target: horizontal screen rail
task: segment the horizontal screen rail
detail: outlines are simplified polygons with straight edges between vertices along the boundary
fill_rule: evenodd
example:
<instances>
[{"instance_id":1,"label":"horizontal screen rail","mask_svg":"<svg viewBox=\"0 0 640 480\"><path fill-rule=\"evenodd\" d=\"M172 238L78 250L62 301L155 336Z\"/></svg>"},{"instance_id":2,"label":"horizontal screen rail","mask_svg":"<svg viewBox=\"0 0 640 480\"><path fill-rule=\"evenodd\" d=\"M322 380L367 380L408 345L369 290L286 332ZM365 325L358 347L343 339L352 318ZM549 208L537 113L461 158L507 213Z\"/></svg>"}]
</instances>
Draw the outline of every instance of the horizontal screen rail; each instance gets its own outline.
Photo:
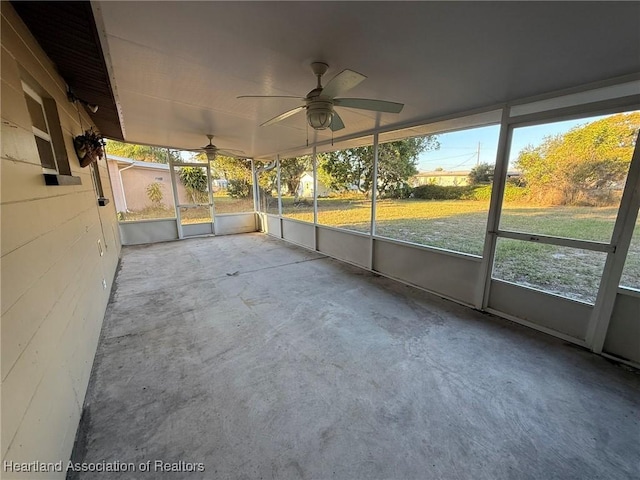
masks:
<instances>
[{"instance_id":1,"label":"horizontal screen rail","mask_svg":"<svg viewBox=\"0 0 640 480\"><path fill-rule=\"evenodd\" d=\"M615 252L615 245L608 243L567 238L550 236L504 230L499 230L495 232L498 237L538 243L595 251L602 252Z\"/></svg>"}]
</instances>

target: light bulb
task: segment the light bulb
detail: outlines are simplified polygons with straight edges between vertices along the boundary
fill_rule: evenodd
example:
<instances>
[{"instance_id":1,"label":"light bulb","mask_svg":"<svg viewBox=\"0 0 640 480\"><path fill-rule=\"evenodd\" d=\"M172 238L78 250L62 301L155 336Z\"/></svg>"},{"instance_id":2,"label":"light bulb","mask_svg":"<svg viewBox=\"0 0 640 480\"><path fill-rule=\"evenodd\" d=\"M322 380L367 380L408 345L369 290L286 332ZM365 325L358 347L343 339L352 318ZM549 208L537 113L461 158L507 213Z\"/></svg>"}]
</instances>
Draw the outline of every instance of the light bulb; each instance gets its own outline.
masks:
<instances>
[{"instance_id":1,"label":"light bulb","mask_svg":"<svg viewBox=\"0 0 640 480\"><path fill-rule=\"evenodd\" d=\"M307 119L310 126L316 130L323 130L330 127L333 116L333 111L331 102L325 101L318 101L312 103L307 106Z\"/></svg>"}]
</instances>

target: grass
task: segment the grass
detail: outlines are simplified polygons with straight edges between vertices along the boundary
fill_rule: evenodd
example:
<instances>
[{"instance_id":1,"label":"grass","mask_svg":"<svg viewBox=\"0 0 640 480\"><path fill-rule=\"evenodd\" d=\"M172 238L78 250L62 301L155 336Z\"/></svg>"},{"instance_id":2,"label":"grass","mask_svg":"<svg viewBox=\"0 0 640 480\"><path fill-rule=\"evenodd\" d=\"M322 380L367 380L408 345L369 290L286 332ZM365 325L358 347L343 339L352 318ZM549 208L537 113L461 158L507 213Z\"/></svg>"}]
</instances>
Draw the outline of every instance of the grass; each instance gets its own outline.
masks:
<instances>
[{"instance_id":1,"label":"grass","mask_svg":"<svg viewBox=\"0 0 640 480\"><path fill-rule=\"evenodd\" d=\"M132 212L119 212L119 217L120 221L135 221L153 219L164 219L176 217L174 209L161 206L149 206L144 209ZM236 199L226 196L220 196L214 195L215 214L237 213L254 211L253 199ZM181 219L181 224L194 224L211 222L210 210L208 205L192 207L180 207Z\"/></svg>"},{"instance_id":2,"label":"grass","mask_svg":"<svg viewBox=\"0 0 640 480\"><path fill-rule=\"evenodd\" d=\"M489 202L469 200L443 201L409 199L405 200L378 200L376 212L376 235L482 256ZM594 302L606 256L597 252L499 238L494 266L494 277L589 302ZM504 229L594 241L609 242L617 212L616 207L553 207L533 206L520 203L504 204L500 227ZM318 220L321 224L363 232L370 232L370 201L353 198L318 198ZM635 233L620 284L640 288L640 227L636 227ZM293 204L293 198L283 198L283 212L286 217L313 222L313 205Z\"/></svg>"},{"instance_id":3,"label":"grass","mask_svg":"<svg viewBox=\"0 0 640 480\"><path fill-rule=\"evenodd\" d=\"M617 213L617 207L569 207L565 206L547 207L525 206L517 205L506 205L501 220L500 228L507 230L532 232L531 227L535 225L535 233L554 236L558 236L603 242L610 242L613 226Z\"/></svg>"},{"instance_id":4,"label":"grass","mask_svg":"<svg viewBox=\"0 0 640 480\"><path fill-rule=\"evenodd\" d=\"M254 212L254 207L253 198L232 198L224 194L214 194L214 205L216 214L238 213L247 212Z\"/></svg>"},{"instance_id":5,"label":"grass","mask_svg":"<svg viewBox=\"0 0 640 480\"><path fill-rule=\"evenodd\" d=\"M498 240L494 265L493 277L540 289L566 297L593 303L597 294L600 279L606 258L606 253L527 242L502 238Z\"/></svg>"},{"instance_id":6,"label":"grass","mask_svg":"<svg viewBox=\"0 0 640 480\"><path fill-rule=\"evenodd\" d=\"M376 234L380 236L482 256L489 204L488 200L384 200L377 201L376 218ZM493 277L589 302L594 302L606 256L602 253L507 239L498 239ZM511 202L504 205L500 228L517 231L604 242L609 242L617 212L616 207L546 207ZM371 201L360 197L318 198L318 220L320 224L367 233L371 230ZM620 284L640 289L640 226L636 229ZM294 202L292 197L283 197L283 216L313 223L313 203L309 201ZM231 213L253 211L252 199L235 199L215 196L216 213ZM183 208L182 215L183 224L211 221L207 207ZM126 215L126 220L174 217L173 210L147 210ZM267 212L277 214L277 200L272 199L267 206Z\"/></svg>"}]
</instances>

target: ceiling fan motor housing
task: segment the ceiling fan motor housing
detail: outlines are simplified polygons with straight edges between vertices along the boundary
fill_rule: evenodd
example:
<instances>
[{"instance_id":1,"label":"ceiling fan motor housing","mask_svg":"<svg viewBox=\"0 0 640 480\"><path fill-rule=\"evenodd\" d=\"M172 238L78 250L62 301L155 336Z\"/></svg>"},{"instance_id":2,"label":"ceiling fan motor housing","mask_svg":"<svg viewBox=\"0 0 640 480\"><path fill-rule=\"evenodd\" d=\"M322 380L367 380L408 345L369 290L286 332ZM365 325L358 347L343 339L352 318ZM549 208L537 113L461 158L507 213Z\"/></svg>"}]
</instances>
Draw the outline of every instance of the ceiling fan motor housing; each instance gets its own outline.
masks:
<instances>
[{"instance_id":1,"label":"ceiling fan motor housing","mask_svg":"<svg viewBox=\"0 0 640 480\"><path fill-rule=\"evenodd\" d=\"M310 126L316 130L323 130L330 127L333 116L333 103L329 100L314 100L307 103L307 119Z\"/></svg>"},{"instance_id":2,"label":"ceiling fan motor housing","mask_svg":"<svg viewBox=\"0 0 640 480\"><path fill-rule=\"evenodd\" d=\"M207 158L209 162L213 162L215 159L217 155L217 150L218 150L216 146L210 143L210 144L204 147L203 148L204 151Z\"/></svg>"}]
</instances>

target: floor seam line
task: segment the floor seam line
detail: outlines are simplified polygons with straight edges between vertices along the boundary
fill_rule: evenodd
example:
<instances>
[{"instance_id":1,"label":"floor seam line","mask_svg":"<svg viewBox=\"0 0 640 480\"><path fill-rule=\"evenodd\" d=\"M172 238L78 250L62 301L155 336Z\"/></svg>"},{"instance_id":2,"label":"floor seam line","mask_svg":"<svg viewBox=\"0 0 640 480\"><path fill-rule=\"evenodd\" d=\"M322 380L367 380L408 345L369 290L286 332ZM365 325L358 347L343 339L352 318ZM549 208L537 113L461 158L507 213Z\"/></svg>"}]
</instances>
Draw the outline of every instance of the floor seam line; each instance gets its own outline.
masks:
<instances>
[{"instance_id":1,"label":"floor seam line","mask_svg":"<svg viewBox=\"0 0 640 480\"><path fill-rule=\"evenodd\" d=\"M283 267L293 265L304 263L312 261L328 259L330 257L324 256L315 258L302 260L294 262L277 265L268 266L257 269L251 270L246 270L241 272L237 272L237 275L240 275L248 273L253 273L264 270ZM231 276L229 273L227 276Z\"/></svg>"}]
</instances>

